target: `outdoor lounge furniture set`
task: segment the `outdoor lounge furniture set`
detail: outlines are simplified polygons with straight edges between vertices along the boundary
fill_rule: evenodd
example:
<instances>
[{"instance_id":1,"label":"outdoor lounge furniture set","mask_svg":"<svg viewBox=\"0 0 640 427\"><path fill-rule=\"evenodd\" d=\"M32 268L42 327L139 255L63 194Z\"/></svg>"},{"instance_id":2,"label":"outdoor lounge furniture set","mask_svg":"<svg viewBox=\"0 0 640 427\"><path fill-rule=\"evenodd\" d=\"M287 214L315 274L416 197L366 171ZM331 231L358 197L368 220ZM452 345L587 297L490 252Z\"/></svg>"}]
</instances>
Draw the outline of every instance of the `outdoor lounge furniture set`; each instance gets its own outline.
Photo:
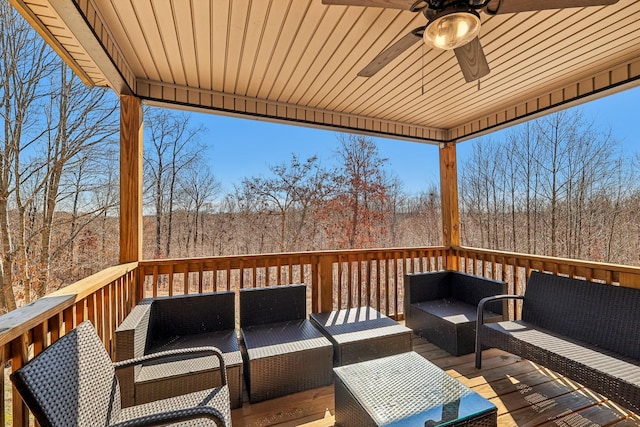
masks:
<instances>
[{"instance_id":1,"label":"outdoor lounge furniture set","mask_svg":"<svg viewBox=\"0 0 640 427\"><path fill-rule=\"evenodd\" d=\"M334 366L341 366L411 351L411 339L412 331L408 328L399 324L392 319L380 313L371 307L365 306L361 307L339 310L331 312L314 313L310 314L310 321L332 342L334 350L333 355Z\"/></svg>"},{"instance_id":2,"label":"outdoor lounge furniture set","mask_svg":"<svg viewBox=\"0 0 640 427\"><path fill-rule=\"evenodd\" d=\"M478 305L478 324L476 344L476 368L481 368L481 345L496 347L530 360L578 382L637 413L640 413L640 289L609 285L541 273L533 271L529 277L524 295L505 295L486 298ZM506 299L522 300L521 320L484 323L483 308L487 304Z\"/></svg>"},{"instance_id":3,"label":"outdoor lounge furniture set","mask_svg":"<svg viewBox=\"0 0 640 427\"><path fill-rule=\"evenodd\" d=\"M242 406L242 359L235 327L235 295L232 291L194 295L185 295L144 299L137 304L118 328L115 335L117 361L137 358L163 351L205 346L213 346L221 350L225 361L232 409ZM170 360L156 361L131 366L118 372L122 398L124 406L136 405L207 388L213 385L219 385L219 364L216 357L209 355L198 357L177 356Z\"/></svg>"},{"instance_id":4,"label":"outdoor lounge furniture set","mask_svg":"<svg viewBox=\"0 0 640 427\"><path fill-rule=\"evenodd\" d=\"M307 320L306 305L306 285L289 285L285 286L240 290L240 326L245 359L244 371L250 401L255 402L304 390L332 384L334 378L333 367L411 350L411 330L369 307L363 307L334 311L330 313L313 313Z\"/></svg>"},{"instance_id":5,"label":"outdoor lounge furniture set","mask_svg":"<svg viewBox=\"0 0 640 427\"><path fill-rule=\"evenodd\" d=\"M85 425L90 420L106 425L117 425L130 419L143 417L125 425L151 425L209 417L216 425L230 425L230 410L242 406L242 379L244 374L250 401L255 402L333 383L334 347L338 356L336 364L366 360L411 349L411 331L369 307L336 311L309 321L306 314L307 300L305 284L241 290L238 296L240 303L240 341L235 328L235 292L225 292L144 299L134 308L116 331L117 362L113 365L93 326L86 321L62 337L12 376L17 388L41 425Z\"/></svg>"},{"instance_id":6,"label":"outdoor lounge furniture set","mask_svg":"<svg viewBox=\"0 0 640 427\"><path fill-rule=\"evenodd\" d=\"M240 290L240 324L245 360L244 370L249 399L252 403L308 389L329 385L333 382L332 367L333 350L331 344L307 319L306 285L290 285L275 287Z\"/></svg>"},{"instance_id":7,"label":"outdoor lounge furniture set","mask_svg":"<svg viewBox=\"0 0 640 427\"><path fill-rule=\"evenodd\" d=\"M416 333L456 356L476 351L476 368L481 369L482 349L495 347L530 360L578 382L635 412L640 412L640 305L640 289L603 284L534 271L530 274L524 295L506 295L506 283L450 271L405 275L405 323ZM522 301L521 320L510 321L506 317L508 300Z\"/></svg>"},{"instance_id":8,"label":"outdoor lounge furniture set","mask_svg":"<svg viewBox=\"0 0 640 427\"><path fill-rule=\"evenodd\" d=\"M483 297L507 291L504 283L453 272L437 272L405 276L405 313L408 329L370 308L363 308L311 314L310 319L334 342L335 382L335 421L338 426L421 426L429 427L439 425L475 427L494 427L497 422L497 407L410 349L410 331L437 339L442 336L441 343L459 351L473 352L477 304ZM488 312L487 317L502 319L502 303L497 303L498 314Z\"/></svg>"},{"instance_id":9,"label":"outdoor lounge furniture set","mask_svg":"<svg viewBox=\"0 0 640 427\"><path fill-rule=\"evenodd\" d=\"M475 427L491 427L496 425L497 407L453 378L412 350L411 339L412 331L370 307L360 307L321 313L312 313L308 318L333 343L335 390L335 421L337 426L349 427L370 426L423 426L427 427L439 425Z\"/></svg>"},{"instance_id":10,"label":"outdoor lounge furniture set","mask_svg":"<svg viewBox=\"0 0 640 427\"><path fill-rule=\"evenodd\" d=\"M69 425L89 422L112 426L136 417L130 425L147 425L207 418L217 425L230 425L230 408L241 406L243 371L251 403L335 382L335 413L337 426L401 425L496 426L496 407L411 350L411 330L367 306L307 316L306 285L283 286L241 290L238 296L240 303L240 341L235 330L235 293L227 292L141 300L115 333L119 360L114 365L89 321L79 325L10 377L40 425ZM449 271L405 275L405 314L408 327L453 354L466 354L475 343L477 369L481 367L481 350L489 345L521 356L579 382L635 412L640 412L640 290L532 272L523 296L505 295L506 283ZM522 320L506 321L506 303L509 299L522 300Z\"/></svg>"}]
</instances>

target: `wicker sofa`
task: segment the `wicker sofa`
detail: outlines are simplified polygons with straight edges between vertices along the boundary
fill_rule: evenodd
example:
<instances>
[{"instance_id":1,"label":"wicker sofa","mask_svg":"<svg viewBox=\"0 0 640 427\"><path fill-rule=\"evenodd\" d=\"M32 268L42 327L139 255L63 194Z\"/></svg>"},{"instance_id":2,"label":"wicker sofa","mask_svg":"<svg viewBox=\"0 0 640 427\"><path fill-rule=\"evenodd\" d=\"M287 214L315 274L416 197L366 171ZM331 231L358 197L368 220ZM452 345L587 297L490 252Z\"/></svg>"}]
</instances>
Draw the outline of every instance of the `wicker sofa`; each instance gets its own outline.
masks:
<instances>
[{"instance_id":1,"label":"wicker sofa","mask_svg":"<svg viewBox=\"0 0 640 427\"><path fill-rule=\"evenodd\" d=\"M227 369L229 390L232 409L242 406L242 358L235 329L235 292L218 292L144 299L138 304L116 330L116 357L118 361L166 351L193 347L214 346L222 351ZM125 406L135 405L213 387L219 385L219 364L216 358L209 356L199 357L178 357L158 363L146 363L119 370L118 375L121 385L122 399Z\"/></svg>"},{"instance_id":2,"label":"wicker sofa","mask_svg":"<svg viewBox=\"0 0 640 427\"><path fill-rule=\"evenodd\" d=\"M505 294L508 285L504 282L467 274L455 271L437 271L424 273L409 274L404 276L404 307L406 326L410 328L418 335L425 338L455 356L473 353L475 346L475 334L477 306L482 298L492 295ZM495 303L486 307L491 310L484 313L485 322L503 320L503 313L507 312L502 303Z\"/></svg>"},{"instance_id":3,"label":"wicker sofa","mask_svg":"<svg viewBox=\"0 0 640 427\"><path fill-rule=\"evenodd\" d=\"M307 308L306 286L302 284L292 285L240 290L240 318L242 353L244 358L245 376L250 402L256 402L304 390L333 384L333 348L331 342L307 320Z\"/></svg>"},{"instance_id":4,"label":"wicker sofa","mask_svg":"<svg viewBox=\"0 0 640 427\"><path fill-rule=\"evenodd\" d=\"M533 271L530 276L523 296L507 295L484 299L479 306L476 360L476 367L481 368L482 354L479 346L486 345L499 348L539 364L568 377L628 408L640 413L640 289L620 287L542 273ZM485 304L508 299L522 300L522 320L483 324L481 310Z\"/></svg>"}]
</instances>

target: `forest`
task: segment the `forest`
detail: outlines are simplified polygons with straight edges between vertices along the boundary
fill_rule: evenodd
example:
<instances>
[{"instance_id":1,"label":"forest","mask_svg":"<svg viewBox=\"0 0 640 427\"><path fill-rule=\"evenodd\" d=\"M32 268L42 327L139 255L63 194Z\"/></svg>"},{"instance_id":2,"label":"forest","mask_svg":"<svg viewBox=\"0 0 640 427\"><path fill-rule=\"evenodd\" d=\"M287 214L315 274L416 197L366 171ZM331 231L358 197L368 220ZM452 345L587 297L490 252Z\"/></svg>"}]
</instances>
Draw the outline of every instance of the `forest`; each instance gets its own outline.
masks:
<instances>
[{"instance_id":1,"label":"forest","mask_svg":"<svg viewBox=\"0 0 640 427\"><path fill-rule=\"evenodd\" d=\"M357 248L441 245L440 195L437 187L425 183L419 194L406 194L401 182L378 151L375 139L357 135L338 135L337 163L325 166L316 155L304 159L295 154L270 167L268 176L247 176L230 191L223 192L215 172L202 158L207 147L200 137L206 129L194 124L187 113L164 109L145 108L144 187L144 258L172 258ZM0 312L6 312L118 262L119 106L117 96L105 89L86 87L5 1L0 1L0 83L1 121L0 153ZM640 264L640 185L637 154L622 153L613 132L603 132L583 117L579 110L555 113L513 128L504 139L480 139L462 144L472 144L472 155L459 160L458 169L462 244L467 246L634 265Z\"/></svg>"}]
</instances>

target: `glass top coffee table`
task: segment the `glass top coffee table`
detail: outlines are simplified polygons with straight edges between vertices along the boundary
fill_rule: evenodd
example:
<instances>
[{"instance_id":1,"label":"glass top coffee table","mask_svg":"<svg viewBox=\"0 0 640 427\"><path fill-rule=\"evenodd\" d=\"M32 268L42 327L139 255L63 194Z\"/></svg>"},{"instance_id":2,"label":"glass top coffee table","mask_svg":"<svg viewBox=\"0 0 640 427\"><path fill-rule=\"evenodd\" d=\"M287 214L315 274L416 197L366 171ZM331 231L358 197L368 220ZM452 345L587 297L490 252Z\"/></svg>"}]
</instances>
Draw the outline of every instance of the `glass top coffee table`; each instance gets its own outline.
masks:
<instances>
[{"instance_id":1,"label":"glass top coffee table","mask_svg":"<svg viewBox=\"0 0 640 427\"><path fill-rule=\"evenodd\" d=\"M497 426L497 407L467 387L415 352L408 352L382 358L334 368L335 378L335 424L343 427L366 426L418 426L422 427L445 426L465 426L482 427Z\"/></svg>"}]
</instances>

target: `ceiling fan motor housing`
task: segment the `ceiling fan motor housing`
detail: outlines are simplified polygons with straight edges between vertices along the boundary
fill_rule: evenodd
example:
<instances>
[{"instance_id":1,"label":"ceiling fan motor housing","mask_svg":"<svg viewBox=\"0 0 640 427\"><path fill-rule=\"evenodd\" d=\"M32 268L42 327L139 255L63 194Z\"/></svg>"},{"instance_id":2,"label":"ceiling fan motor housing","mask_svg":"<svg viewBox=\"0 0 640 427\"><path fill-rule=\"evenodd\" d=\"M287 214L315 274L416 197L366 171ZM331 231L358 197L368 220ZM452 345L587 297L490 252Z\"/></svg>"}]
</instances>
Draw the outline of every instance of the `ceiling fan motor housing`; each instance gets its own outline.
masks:
<instances>
[{"instance_id":1,"label":"ceiling fan motor housing","mask_svg":"<svg viewBox=\"0 0 640 427\"><path fill-rule=\"evenodd\" d=\"M457 5L461 2L455 2L450 5L446 5L444 9L437 11L432 17L426 12L432 9L428 9L424 12L429 21L424 32L424 40L427 45L437 48L447 50L452 50L465 45L477 37L480 31L481 22L479 14L474 10L467 6Z\"/></svg>"}]
</instances>

